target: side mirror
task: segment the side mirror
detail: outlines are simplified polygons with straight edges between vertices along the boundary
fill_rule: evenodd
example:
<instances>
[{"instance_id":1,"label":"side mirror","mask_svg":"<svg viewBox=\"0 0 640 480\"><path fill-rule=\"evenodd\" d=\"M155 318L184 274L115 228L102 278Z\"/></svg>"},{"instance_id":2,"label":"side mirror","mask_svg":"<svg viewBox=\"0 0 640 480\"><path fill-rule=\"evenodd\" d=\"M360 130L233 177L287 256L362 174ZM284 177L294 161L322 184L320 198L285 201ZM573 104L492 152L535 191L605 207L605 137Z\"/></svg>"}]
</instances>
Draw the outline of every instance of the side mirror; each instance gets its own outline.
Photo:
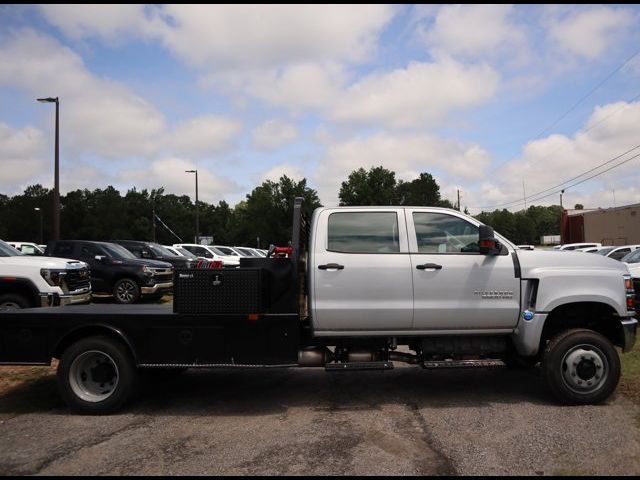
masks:
<instances>
[{"instance_id":1,"label":"side mirror","mask_svg":"<svg viewBox=\"0 0 640 480\"><path fill-rule=\"evenodd\" d=\"M146 250L142 250L141 257L147 259L145 258L150 258L151 256L150 252Z\"/></svg>"},{"instance_id":2,"label":"side mirror","mask_svg":"<svg viewBox=\"0 0 640 480\"><path fill-rule=\"evenodd\" d=\"M479 226L479 250L481 254L486 255L499 255L502 249L502 246L498 240L494 237L494 233L493 228L485 225Z\"/></svg>"},{"instance_id":3,"label":"side mirror","mask_svg":"<svg viewBox=\"0 0 640 480\"><path fill-rule=\"evenodd\" d=\"M104 263L107 257L104 255L95 255L94 259L102 263Z\"/></svg>"}]
</instances>

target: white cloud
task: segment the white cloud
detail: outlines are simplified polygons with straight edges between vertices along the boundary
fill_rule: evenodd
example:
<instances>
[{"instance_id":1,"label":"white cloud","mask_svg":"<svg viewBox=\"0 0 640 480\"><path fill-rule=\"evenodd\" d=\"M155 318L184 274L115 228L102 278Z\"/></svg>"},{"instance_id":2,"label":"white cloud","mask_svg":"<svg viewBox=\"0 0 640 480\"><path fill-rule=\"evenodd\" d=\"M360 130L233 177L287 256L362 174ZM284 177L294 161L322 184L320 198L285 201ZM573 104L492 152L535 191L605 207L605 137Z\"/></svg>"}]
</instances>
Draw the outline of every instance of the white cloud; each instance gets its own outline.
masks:
<instances>
[{"instance_id":1,"label":"white cloud","mask_svg":"<svg viewBox=\"0 0 640 480\"><path fill-rule=\"evenodd\" d=\"M326 155L321 161L313 177L314 183L318 188L322 200L328 204L336 204L341 183L352 171L362 167L366 169L378 166L382 166L395 172L398 179L413 180L422 172L441 173L457 177L461 179L474 180L481 178L490 162L490 155L478 145L467 144L423 134L396 134L381 133L370 137L359 137L337 143L329 147Z\"/></svg>"},{"instance_id":2,"label":"white cloud","mask_svg":"<svg viewBox=\"0 0 640 480\"><path fill-rule=\"evenodd\" d=\"M263 123L254 129L252 136L252 143L255 148L263 150L273 150L296 140L298 136L297 128L293 125L284 121L276 119L272 119Z\"/></svg>"},{"instance_id":3,"label":"white cloud","mask_svg":"<svg viewBox=\"0 0 640 480\"><path fill-rule=\"evenodd\" d=\"M640 122L640 102L631 103L619 102L595 108L584 127L573 136L555 134L527 143L518 159L508 164L491 180L484 183L478 192L474 192L471 205L487 207L518 200L523 198L522 183L524 179L528 198L568 180L607 161L640 144L635 126ZM615 188L618 205L628 201L640 201L640 193L638 189L640 157L591 180L566 190L564 197L568 206L578 202L590 207L609 206L613 204L611 191ZM583 177L577 178L573 183L615 165L640 152L636 150ZM533 202L544 205L559 202L559 192ZM553 192L560 187L540 194L539 198ZM523 205L517 204L512 209L520 209Z\"/></svg>"},{"instance_id":4,"label":"white cloud","mask_svg":"<svg viewBox=\"0 0 640 480\"><path fill-rule=\"evenodd\" d=\"M106 158L113 158L126 155L145 156L155 153L157 146L156 137L160 136L165 128L164 118L156 108L122 84L91 74L77 54L48 37L30 30L22 30L14 34L0 49L0 84L23 89L35 98L45 96L60 96L60 111L61 141L76 152L97 154ZM48 108L53 116L52 105L40 107Z\"/></svg>"},{"instance_id":5,"label":"white cloud","mask_svg":"<svg viewBox=\"0 0 640 480\"><path fill-rule=\"evenodd\" d=\"M198 170L199 200L211 203L216 203L228 194L237 193L242 190L236 182L217 173L212 168L198 164L190 160L176 157L167 157L146 164L143 168L131 168L120 171L118 175L119 183L128 187L146 188L150 189L164 187L166 192L180 195L185 194L195 199L195 182L194 175L185 173L186 170Z\"/></svg>"},{"instance_id":6,"label":"white cloud","mask_svg":"<svg viewBox=\"0 0 640 480\"><path fill-rule=\"evenodd\" d=\"M496 92L499 82L499 74L487 66L467 66L452 60L444 60L437 63L412 62L405 68L383 73L372 74L352 85L331 105L331 116L334 120L358 123L381 123L394 127L418 127L430 126L444 119L449 112L479 105L489 100Z\"/></svg>"},{"instance_id":7,"label":"white cloud","mask_svg":"<svg viewBox=\"0 0 640 480\"><path fill-rule=\"evenodd\" d=\"M629 26L637 22L637 17L634 12L627 9L603 7L572 9L567 12L561 11L559 15L553 16L549 19L548 32L550 40L565 53L589 60L597 58L604 54L620 37Z\"/></svg>"},{"instance_id":8,"label":"white cloud","mask_svg":"<svg viewBox=\"0 0 640 480\"><path fill-rule=\"evenodd\" d=\"M70 38L77 39L88 37L101 37L109 41L120 40L123 35L134 33L145 24L144 4L105 4L99 5L83 4L50 4L38 6L48 22L58 27Z\"/></svg>"},{"instance_id":9,"label":"white cloud","mask_svg":"<svg viewBox=\"0 0 640 480\"><path fill-rule=\"evenodd\" d=\"M285 164L279 164L272 167L265 172L261 174L259 179L259 183L269 180L276 182L283 176L285 175L290 178L296 180L300 180L303 178L305 178L304 169L301 165Z\"/></svg>"},{"instance_id":10,"label":"white cloud","mask_svg":"<svg viewBox=\"0 0 640 480\"><path fill-rule=\"evenodd\" d=\"M425 12L420 9L416 12L420 19L435 17L431 25L424 22L419 23L417 29L417 35L434 53L467 57L488 56L492 57L506 50L513 52L520 51L526 47L526 40L523 30L523 25L516 23L514 18L515 10L512 5L488 5L446 5L437 10L431 9Z\"/></svg>"},{"instance_id":11,"label":"white cloud","mask_svg":"<svg viewBox=\"0 0 640 480\"><path fill-rule=\"evenodd\" d=\"M370 56L376 48L377 35L395 15L396 7L384 5L197 5L175 4L143 8L137 5L123 6L110 5L83 7L58 5L41 7L46 19L72 38L97 36L112 39L125 32L145 38L158 39L180 58L189 64L207 70L234 67L269 67L291 62L338 60L352 62L359 62Z\"/></svg>"},{"instance_id":12,"label":"white cloud","mask_svg":"<svg viewBox=\"0 0 640 480\"><path fill-rule=\"evenodd\" d=\"M0 191L5 194L13 194L21 192L25 187L38 181L42 182L46 186L52 182L52 175L49 183L44 181L52 170L52 166L47 164L44 159L45 153L45 146L42 132L34 127L25 127L21 129L16 129L0 121Z\"/></svg>"},{"instance_id":13,"label":"white cloud","mask_svg":"<svg viewBox=\"0 0 640 480\"><path fill-rule=\"evenodd\" d=\"M242 132L243 127L241 123L222 116L210 115L192 118L178 125L170 135L167 140L167 147L172 151L182 155L196 157L200 157L214 154L229 148L232 141L235 138Z\"/></svg>"}]
</instances>

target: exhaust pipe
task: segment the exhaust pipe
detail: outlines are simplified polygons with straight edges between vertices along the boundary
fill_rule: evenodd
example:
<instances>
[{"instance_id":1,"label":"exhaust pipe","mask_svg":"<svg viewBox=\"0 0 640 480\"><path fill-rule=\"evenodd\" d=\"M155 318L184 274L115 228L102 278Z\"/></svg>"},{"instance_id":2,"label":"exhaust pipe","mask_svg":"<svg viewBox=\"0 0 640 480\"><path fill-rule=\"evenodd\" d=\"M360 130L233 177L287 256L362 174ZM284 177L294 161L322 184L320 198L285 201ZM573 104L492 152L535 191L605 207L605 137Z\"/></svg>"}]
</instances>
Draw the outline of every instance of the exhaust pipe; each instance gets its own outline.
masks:
<instances>
[{"instance_id":1,"label":"exhaust pipe","mask_svg":"<svg viewBox=\"0 0 640 480\"><path fill-rule=\"evenodd\" d=\"M330 361L332 354L326 347L311 347L299 350L298 357L298 366L303 367L323 367Z\"/></svg>"}]
</instances>

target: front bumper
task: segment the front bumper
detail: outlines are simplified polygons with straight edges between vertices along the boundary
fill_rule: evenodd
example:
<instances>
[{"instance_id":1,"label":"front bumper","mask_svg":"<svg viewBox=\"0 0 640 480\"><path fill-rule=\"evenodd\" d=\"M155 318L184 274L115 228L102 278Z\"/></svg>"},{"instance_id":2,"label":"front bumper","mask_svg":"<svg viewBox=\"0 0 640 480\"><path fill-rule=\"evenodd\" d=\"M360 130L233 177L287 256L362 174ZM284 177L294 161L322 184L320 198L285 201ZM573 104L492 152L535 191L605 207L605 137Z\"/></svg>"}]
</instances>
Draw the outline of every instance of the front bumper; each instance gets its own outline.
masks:
<instances>
[{"instance_id":1,"label":"front bumper","mask_svg":"<svg viewBox=\"0 0 640 480\"><path fill-rule=\"evenodd\" d=\"M638 320L632 317L626 318L628 319L621 320L621 324L623 332L623 343L622 348L624 353L628 352L634 347L636 339L636 335Z\"/></svg>"},{"instance_id":2,"label":"front bumper","mask_svg":"<svg viewBox=\"0 0 640 480\"><path fill-rule=\"evenodd\" d=\"M141 295L149 295L159 292L157 291L171 290L173 287L173 282L168 282L164 283L158 283L152 286L141 287Z\"/></svg>"},{"instance_id":3,"label":"front bumper","mask_svg":"<svg viewBox=\"0 0 640 480\"><path fill-rule=\"evenodd\" d=\"M60 295L56 293L40 293L40 306L44 307L59 306L78 304L85 304L91 302L91 291L90 290L80 293Z\"/></svg>"}]
</instances>

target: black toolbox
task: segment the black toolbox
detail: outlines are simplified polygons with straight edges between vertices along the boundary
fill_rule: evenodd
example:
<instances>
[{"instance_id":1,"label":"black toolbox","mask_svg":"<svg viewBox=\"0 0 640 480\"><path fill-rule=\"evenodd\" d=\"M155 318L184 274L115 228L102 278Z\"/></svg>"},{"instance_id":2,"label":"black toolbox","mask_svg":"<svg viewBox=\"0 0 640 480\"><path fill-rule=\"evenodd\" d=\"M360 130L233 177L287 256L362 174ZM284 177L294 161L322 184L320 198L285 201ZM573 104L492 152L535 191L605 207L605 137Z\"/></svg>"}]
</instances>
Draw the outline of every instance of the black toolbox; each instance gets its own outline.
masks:
<instances>
[{"instance_id":1,"label":"black toolbox","mask_svg":"<svg viewBox=\"0 0 640 480\"><path fill-rule=\"evenodd\" d=\"M174 313L193 314L250 314L263 313L265 306L262 268L243 268L239 269L175 269L174 274L174 289L173 309Z\"/></svg>"}]
</instances>

